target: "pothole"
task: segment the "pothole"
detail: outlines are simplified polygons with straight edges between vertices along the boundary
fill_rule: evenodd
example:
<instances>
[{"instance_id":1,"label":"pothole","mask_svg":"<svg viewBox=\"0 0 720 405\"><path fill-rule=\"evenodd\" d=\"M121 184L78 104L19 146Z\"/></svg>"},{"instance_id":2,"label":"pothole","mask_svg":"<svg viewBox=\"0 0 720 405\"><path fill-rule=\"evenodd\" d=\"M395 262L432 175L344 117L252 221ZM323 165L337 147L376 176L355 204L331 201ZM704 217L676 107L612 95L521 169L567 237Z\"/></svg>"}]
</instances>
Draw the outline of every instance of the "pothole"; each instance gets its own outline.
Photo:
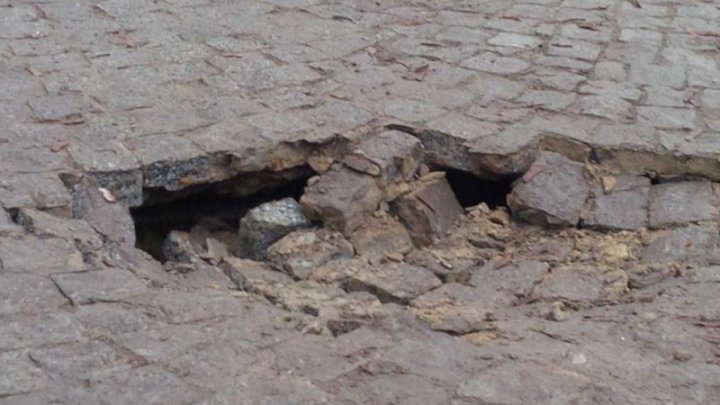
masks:
<instances>
[{"instance_id":1,"label":"pothole","mask_svg":"<svg viewBox=\"0 0 720 405\"><path fill-rule=\"evenodd\" d=\"M251 209L263 203L288 198L300 199L309 177L313 174L311 169L303 167L296 169L276 173L268 172L245 174L219 183L199 185L178 191L172 192L161 189L145 189L144 205L131 209L136 231L136 247L148 253L161 262L169 260L163 250L163 244L172 231L192 232L202 227L202 231L237 233L240 219Z\"/></svg>"},{"instance_id":2,"label":"pothole","mask_svg":"<svg viewBox=\"0 0 720 405\"><path fill-rule=\"evenodd\" d=\"M507 207L507 196L512 190L512 185L516 178L509 177L498 180L488 180L479 178L471 173L460 170L451 169L445 170L447 180L459 203L465 208L476 206L484 202L490 208Z\"/></svg>"}]
</instances>

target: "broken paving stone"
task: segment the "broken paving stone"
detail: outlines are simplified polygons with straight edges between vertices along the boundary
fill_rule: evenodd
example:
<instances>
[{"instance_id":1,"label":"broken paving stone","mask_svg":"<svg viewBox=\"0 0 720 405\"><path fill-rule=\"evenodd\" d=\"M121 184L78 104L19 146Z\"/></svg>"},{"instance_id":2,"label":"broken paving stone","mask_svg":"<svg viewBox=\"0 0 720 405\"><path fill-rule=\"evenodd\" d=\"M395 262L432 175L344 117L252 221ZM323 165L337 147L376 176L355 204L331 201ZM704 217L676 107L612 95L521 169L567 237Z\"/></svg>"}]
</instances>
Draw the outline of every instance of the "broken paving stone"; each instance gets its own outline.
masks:
<instances>
[{"instance_id":1,"label":"broken paving stone","mask_svg":"<svg viewBox=\"0 0 720 405\"><path fill-rule=\"evenodd\" d=\"M417 171L422 160L422 145L418 139L406 133L392 130L383 132L377 135L366 138L350 153L344 156L343 163L353 169L379 178L383 184L399 181L410 181Z\"/></svg>"},{"instance_id":2,"label":"broken paving stone","mask_svg":"<svg viewBox=\"0 0 720 405\"><path fill-rule=\"evenodd\" d=\"M475 306L443 306L424 310L418 312L418 316L429 324L431 329L456 335L462 335L482 331L492 330L496 328L493 324L494 317L491 311Z\"/></svg>"},{"instance_id":3,"label":"broken paving stone","mask_svg":"<svg viewBox=\"0 0 720 405\"><path fill-rule=\"evenodd\" d=\"M409 234L403 225L390 215L383 215L379 217L375 216L368 219L364 225L354 231L350 236L350 240L354 247L358 255L366 258L373 263L378 263L390 255L400 254L401 256L411 251L413 247Z\"/></svg>"},{"instance_id":4,"label":"broken paving stone","mask_svg":"<svg viewBox=\"0 0 720 405\"><path fill-rule=\"evenodd\" d=\"M713 190L712 183L705 181L669 183L654 186L650 188L649 222L650 227L657 228L668 225L716 219L718 212L716 204L716 197Z\"/></svg>"},{"instance_id":5,"label":"broken paving stone","mask_svg":"<svg viewBox=\"0 0 720 405\"><path fill-rule=\"evenodd\" d=\"M261 295L266 295L274 286L282 286L291 284L295 281L286 274L271 269L263 263L252 261L252 260L231 257L225 258L221 266L224 273L234 282L238 289Z\"/></svg>"},{"instance_id":6,"label":"broken paving stone","mask_svg":"<svg viewBox=\"0 0 720 405\"><path fill-rule=\"evenodd\" d=\"M301 281L282 286L278 285L271 287L266 296L273 304L292 312L300 312L317 317L326 303L334 299L345 295L345 291L338 287L330 285L322 284L307 280Z\"/></svg>"},{"instance_id":7,"label":"broken paving stone","mask_svg":"<svg viewBox=\"0 0 720 405\"><path fill-rule=\"evenodd\" d=\"M459 235L453 235L453 236L443 239L429 247L415 250L408 254L405 262L429 269L437 276L446 281L467 282L469 279L471 271L484 264L486 259L496 254L496 250L477 248L469 241Z\"/></svg>"},{"instance_id":8,"label":"broken paving stone","mask_svg":"<svg viewBox=\"0 0 720 405\"><path fill-rule=\"evenodd\" d=\"M488 265L474 272L469 281L469 285L475 287L482 303L487 307L493 307L511 305L530 295L533 289L548 272L548 265L542 262L530 261L525 261L499 268Z\"/></svg>"},{"instance_id":9,"label":"broken paving stone","mask_svg":"<svg viewBox=\"0 0 720 405\"><path fill-rule=\"evenodd\" d=\"M239 235L245 246L246 252L250 258L257 260L265 260L268 247L278 240L294 230L310 227L312 223L305 217L299 204L293 198L287 198L280 200L263 204L250 210L240 221Z\"/></svg>"},{"instance_id":10,"label":"broken paving stone","mask_svg":"<svg viewBox=\"0 0 720 405\"><path fill-rule=\"evenodd\" d=\"M404 195L393 202L392 207L393 211L407 228L414 243L419 246L426 246L443 237L455 220L463 214L463 209L457 200L443 172L433 172L420 179L418 184L412 192Z\"/></svg>"},{"instance_id":11,"label":"broken paving stone","mask_svg":"<svg viewBox=\"0 0 720 405\"><path fill-rule=\"evenodd\" d=\"M61 217L33 209L22 208L18 211L17 222L25 227L27 231L41 238L54 237L67 240L74 240L82 251L100 249L103 245L101 237L86 221Z\"/></svg>"},{"instance_id":12,"label":"broken paving stone","mask_svg":"<svg viewBox=\"0 0 720 405\"><path fill-rule=\"evenodd\" d=\"M373 177L352 170L344 167L340 167L329 171L320 176L317 181L307 187L304 194L300 200L306 214L313 219L322 221L327 228L339 231L347 235L362 225L366 220L377 208L382 198L382 193Z\"/></svg>"},{"instance_id":13,"label":"broken paving stone","mask_svg":"<svg viewBox=\"0 0 720 405\"><path fill-rule=\"evenodd\" d=\"M596 266L590 267L577 267L557 267L538 285L534 289L532 295L537 299L548 301L558 301L568 305L582 307L595 305L616 300L627 291L628 277L624 271L614 268Z\"/></svg>"},{"instance_id":14,"label":"broken paving stone","mask_svg":"<svg viewBox=\"0 0 720 405\"><path fill-rule=\"evenodd\" d=\"M100 187L95 179L85 176L81 181L73 186L72 195L72 211L75 218L84 219L98 232L123 247L130 248L134 247L136 240L134 223L129 211L123 204L115 204L107 202L100 191Z\"/></svg>"},{"instance_id":15,"label":"broken paving stone","mask_svg":"<svg viewBox=\"0 0 720 405\"><path fill-rule=\"evenodd\" d=\"M557 153L545 152L536 160L525 175L515 185L507 200L514 217L533 224L548 226L576 226L579 221L581 212L589 193L589 187L585 178L583 165L572 161Z\"/></svg>"},{"instance_id":16,"label":"broken paving stone","mask_svg":"<svg viewBox=\"0 0 720 405\"><path fill-rule=\"evenodd\" d=\"M204 253L202 247L194 241L189 233L181 231L173 230L167 236L162 247L163 255L166 261L185 263L193 263L197 262L202 254Z\"/></svg>"},{"instance_id":17,"label":"broken paving stone","mask_svg":"<svg viewBox=\"0 0 720 405\"><path fill-rule=\"evenodd\" d=\"M589 214L583 220L586 225L591 228L605 230L636 230L647 226L648 209L650 188L650 179L645 177L623 176L619 179L616 179L610 188L610 181L603 181L607 192L598 186L594 191L594 200ZM635 183L636 187L628 187ZM634 177L634 179L627 178Z\"/></svg>"},{"instance_id":18,"label":"broken paving stone","mask_svg":"<svg viewBox=\"0 0 720 405\"><path fill-rule=\"evenodd\" d=\"M718 230L716 226L710 225L691 225L670 230L658 231L653 234L647 246L642 254L641 261L644 263L652 263L676 261L683 261L691 259L701 261L705 260L711 253L718 241Z\"/></svg>"},{"instance_id":19,"label":"broken paving stone","mask_svg":"<svg viewBox=\"0 0 720 405\"><path fill-rule=\"evenodd\" d=\"M74 305L90 304L98 302L113 302L122 301L129 302L138 297L153 292L139 278L129 271L117 269L108 269L108 270L55 274L51 275L52 279L65 296L69 298Z\"/></svg>"},{"instance_id":20,"label":"broken paving stone","mask_svg":"<svg viewBox=\"0 0 720 405\"><path fill-rule=\"evenodd\" d=\"M330 261L345 258L352 258L354 254L353 246L340 233L324 229L303 229L288 234L270 246L267 252L268 261L277 269L285 272L297 279L307 279L316 268Z\"/></svg>"},{"instance_id":21,"label":"broken paving stone","mask_svg":"<svg viewBox=\"0 0 720 405\"><path fill-rule=\"evenodd\" d=\"M402 263L389 263L370 267L365 271L360 271L352 273L343 284L343 288L348 292L359 291L366 291L376 296L382 302L389 302L401 304L406 304L414 298L442 284L440 280L430 271L424 268Z\"/></svg>"}]
</instances>

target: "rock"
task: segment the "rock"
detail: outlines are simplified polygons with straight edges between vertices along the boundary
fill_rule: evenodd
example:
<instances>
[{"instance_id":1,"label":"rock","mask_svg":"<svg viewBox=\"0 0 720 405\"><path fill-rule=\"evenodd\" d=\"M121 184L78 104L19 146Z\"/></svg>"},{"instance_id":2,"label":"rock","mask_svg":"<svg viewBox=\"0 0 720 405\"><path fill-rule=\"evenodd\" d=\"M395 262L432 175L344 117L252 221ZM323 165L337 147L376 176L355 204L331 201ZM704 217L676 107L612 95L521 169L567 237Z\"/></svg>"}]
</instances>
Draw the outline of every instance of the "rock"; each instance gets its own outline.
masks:
<instances>
[{"instance_id":1,"label":"rock","mask_svg":"<svg viewBox=\"0 0 720 405\"><path fill-rule=\"evenodd\" d=\"M603 230L636 230L647 226L648 206L650 186L650 178L636 176L623 176L614 183L606 179L602 184L607 191L599 187L594 190L594 199L589 213L583 220L588 227Z\"/></svg>"},{"instance_id":2,"label":"rock","mask_svg":"<svg viewBox=\"0 0 720 405\"><path fill-rule=\"evenodd\" d=\"M307 280L297 282L286 285L276 285L271 288L270 292L266 297L276 305L289 311L300 312L317 317L326 303L334 299L345 295L345 291L338 287L314 282Z\"/></svg>"},{"instance_id":3,"label":"rock","mask_svg":"<svg viewBox=\"0 0 720 405\"><path fill-rule=\"evenodd\" d=\"M419 246L429 245L444 236L447 230L459 216L463 214L463 209L457 200L443 173L435 172L423 177L413 191L398 198L392 205L392 210L407 228L414 243Z\"/></svg>"},{"instance_id":4,"label":"rock","mask_svg":"<svg viewBox=\"0 0 720 405\"><path fill-rule=\"evenodd\" d=\"M291 231L312 226L310 222L305 216L299 204L291 198L284 199L263 204L250 210L240 221L239 235L244 244L247 255L254 260L265 260L268 247Z\"/></svg>"},{"instance_id":5,"label":"rock","mask_svg":"<svg viewBox=\"0 0 720 405\"><path fill-rule=\"evenodd\" d=\"M366 271L358 271L350 274L343 284L343 288L347 291L366 291L374 295L382 302L389 302L401 304L406 304L414 298L442 284L440 280L430 271L424 268L402 263L387 263L387 264L369 267Z\"/></svg>"},{"instance_id":6,"label":"rock","mask_svg":"<svg viewBox=\"0 0 720 405\"><path fill-rule=\"evenodd\" d=\"M382 193L372 176L359 173L347 168L340 168L335 170L331 170L318 177L316 182L306 188L305 193L300 200L305 213L312 219L322 221L327 228L339 231L346 236L363 224L367 217L375 211L382 198Z\"/></svg>"},{"instance_id":7,"label":"rock","mask_svg":"<svg viewBox=\"0 0 720 405\"><path fill-rule=\"evenodd\" d=\"M278 241L271 245L267 252L268 261L277 269L285 272L297 279L307 279L314 269L330 261L345 258L352 258L354 253L353 246L338 232L322 229L304 229L289 233Z\"/></svg>"},{"instance_id":8,"label":"rock","mask_svg":"<svg viewBox=\"0 0 720 405\"><path fill-rule=\"evenodd\" d=\"M377 135L366 138L350 153L343 157L343 163L353 169L379 178L383 184L399 181L410 181L418 169L422 159L423 150L420 141L416 138L406 133L392 130L383 132Z\"/></svg>"},{"instance_id":9,"label":"rock","mask_svg":"<svg viewBox=\"0 0 720 405\"><path fill-rule=\"evenodd\" d=\"M576 226L579 221L581 212L589 193L589 187L585 179L583 166L555 153L546 152L541 154L525 175L515 185L512 192L508 196L508 204L514 217L533 224L548 226Z\"/></svg>"},{"instance_id":10,"label":"rock","mask_svg":"<svg viewBox=\"0 0 720 405\"><path fill-rule=\"evenodd\" d=\"M25 227L28 232L42 238L55 237L75 242L81 250L86 251L99 249L104 245L101 237L87 222L83 220L60 217L45 212L32 209L20 208L17 217L17 222Z\"/></svg>"},{"instance_id":11,"label":"rock","mask_svg":"<svg viewBox=\"0 0 720 405\"><path fill-rule=\"evenodd\" d=\"M493 319L492 312L486 310L475 306L442 306L440 307L419 311L418 316L427 322L431 329L455 335L462 335L495 328L491 322Z\"/></svg>"},{"instance_id":12,"label":"rock","mask_svg":"<svg viewBox=\"0 0 720 405\"><path fill-rule=\"evenodd\" d=\"M61 291L76 305L88 304L105 301L124 301L128 302L139 296L148 294L152 291L136 276L129 271L117 269L110 269L106 270L72 273L52 274L51 278Z\"/></svg>"},{"instance_id":13,"label":"rock","mask_svg":"<svg viewBox=\"0 0 720 405\"><path fill-rule=\"evenodd\" d=\"M204 253L202 247L197 244L191 237L189 233L175 230L168 234L163 244L162 251L165 260L174 262L189 263L193 263L197 262L202 254Z\"/></svg>"},{"instance_id":14,"label":"rock","mask_svg":"<svg viewBox=\"0 0 720 405\"><path fill-rule=\"evenodd\" d=\"M718 229L712 225L691 225L670 230L659 231L653 234L641 257L642 263L651 263L675 261L682 261L692 259L697 260L701 260L705 259L716 245L718 240Z\"/></svg>"},{"instance_id":15,"label":"rock","mask_svg":"<svg viewBox=\"0 0 720 405\"><path fill-rule=\"evenodd\" d=\"M372 217L362 226L354 231L350 236L350 240L354 247L358 255L366 258L373 263L378 263L390 255L398 254L403 255L409 252L413 247L409 234L403 225L399 223L396 219L388 215L384 215L380 217Z\"/></svg>"},{"instance_id":16,"label":"rock","mask_svg":"<svg viewBox=\"0 0 720 405\"><path fill-rule=\"evenodd\" d=\"M716 219L718 212L716 204L716 197L713 191L712 183L704 181L669 183L653 186L650 190L649 221L650 228L658 228L668 225Z\"/></svg>"},{"instance_id":17,"label":"rock","mask_svg":"<svg viewBox=\"0 0 720 405\"><path fill-rule=\"evenodd\" d=\"M528 297L537 283L548 273L548 265L542 262L530 261L525 261L495 269L490 266L486 266L472 274L468 284L477 289L481 302L487 307L511 305L515 303L520 299Z\"/></svg>"},{"instance_id":18,"label":"rock","mask_svg":"<svg viewBox=\"0 0 720 405\"><path fill-rule=\"evenodd\" d=\"M250 260L230 257L225 259L220 266L225 274L234 282L238 289L257 294L265 295L275 287L280 286L288 285L293 283L293 279L284 273L272 270L262 263L257 262Z\"/></svg>"}]
</instances>

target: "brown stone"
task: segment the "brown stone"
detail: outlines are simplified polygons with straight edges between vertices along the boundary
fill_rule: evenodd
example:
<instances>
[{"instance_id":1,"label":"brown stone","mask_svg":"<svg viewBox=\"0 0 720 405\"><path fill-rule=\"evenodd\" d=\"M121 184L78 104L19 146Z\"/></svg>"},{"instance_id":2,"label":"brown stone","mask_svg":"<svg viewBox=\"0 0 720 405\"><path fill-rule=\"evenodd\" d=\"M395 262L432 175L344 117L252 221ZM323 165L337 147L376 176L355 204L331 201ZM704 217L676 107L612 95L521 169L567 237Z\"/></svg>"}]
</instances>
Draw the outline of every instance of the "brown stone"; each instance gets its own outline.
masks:
<instances>
[{"instance_id":1,"label":"brown stone","mask_svg":"<svg viewBox=\"0 0 720 405\"><path fill-rule=\"evenodd\" d=\"M314 269L332 260L353 257L354 252L353 247L340 233L323 229L306 229L292 232L279 240L268 249L268 259L272 266L279 270L287 273L297 279L304 279L310 276Z\"/></svg>"},{"instance_id":2,"label":"brown stone","mask_svg":"<svg viewBox=\"0 0 720 405\"><path fill-rule=\"evenodd\" d=\"M400 219L408 229L413 242L419 246L429 245L443 236L456 218L463 214L463 209L457 200L443 173L429 173L412 192L397 199L392 206L393 211Z\"/></svg>"},{"instance_id":3,"label":"brown stone","mask_svg":"<svg viewBox=\"0 0 720 405\"><path fill-rule=\"evenodd\" d=\"M384 183L399 181L410 181L418 169L422 159L423 150L420 141L409 134L398 131L385 131L378 135L366 138L350 153L343 158L343 163L352 169L378 177Z\"/></svg>"}]
</instances>

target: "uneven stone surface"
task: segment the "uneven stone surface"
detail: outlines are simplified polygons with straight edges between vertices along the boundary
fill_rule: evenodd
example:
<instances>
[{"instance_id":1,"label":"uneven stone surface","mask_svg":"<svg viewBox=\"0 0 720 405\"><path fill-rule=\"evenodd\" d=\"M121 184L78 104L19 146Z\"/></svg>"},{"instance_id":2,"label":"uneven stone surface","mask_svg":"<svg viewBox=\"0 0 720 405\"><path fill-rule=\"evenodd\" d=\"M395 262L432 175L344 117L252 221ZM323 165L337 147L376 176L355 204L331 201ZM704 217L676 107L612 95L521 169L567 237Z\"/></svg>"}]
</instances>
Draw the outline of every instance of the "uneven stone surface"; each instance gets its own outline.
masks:
<instances>
[{"instance_id":1,"label":"uneven stone surface","mask_svg":"<svg viewBox=\"0 0 720 405\"><path fill-rule=\"evenodd\" d=\"M272 245L268 250L268 261L277 269L285 272L295 278L300 279L308 278L314 269L332 260L351 258L354 254L353 246L340 233L324 230L313 230L301 230L290 233Z\"/></svg>"},{"instance_id":2,"label":"uneven stone surface","mask_svg":"<svg viewBox=\"0 0 720 405\"><path fill-rule=\"evenodd\" d=\"M718 234L715 190L720 179L720 58L718 54L718 0L673 0L301 1L28 1L0 0L0 373L0 404L250 403L345 404L711 404L720 403L718 348L718 266ZM288 173L310 175L308 166L318 174L306 190L303 208L354 244L356 256L318 265L306 280L298 281L265 263L239 258L232 244L226 255L209 253L208 237L225 243L233 238L204 234L196 263L158 262L135 248L136 232L128 207L138 207L158 196L180 198L243 178L255 183L230 192L245 198ZM421 249L409 246L407 235L388 215L387 205L417 189L417 179L432 170L458 169L495 182L520 178L510 198L511 213L479 205L457 215ZM532 162L548 158L546 152L557 153L542 170ZM167 229L197 234L189 225Z\"/></svg>"}]
</instances>

